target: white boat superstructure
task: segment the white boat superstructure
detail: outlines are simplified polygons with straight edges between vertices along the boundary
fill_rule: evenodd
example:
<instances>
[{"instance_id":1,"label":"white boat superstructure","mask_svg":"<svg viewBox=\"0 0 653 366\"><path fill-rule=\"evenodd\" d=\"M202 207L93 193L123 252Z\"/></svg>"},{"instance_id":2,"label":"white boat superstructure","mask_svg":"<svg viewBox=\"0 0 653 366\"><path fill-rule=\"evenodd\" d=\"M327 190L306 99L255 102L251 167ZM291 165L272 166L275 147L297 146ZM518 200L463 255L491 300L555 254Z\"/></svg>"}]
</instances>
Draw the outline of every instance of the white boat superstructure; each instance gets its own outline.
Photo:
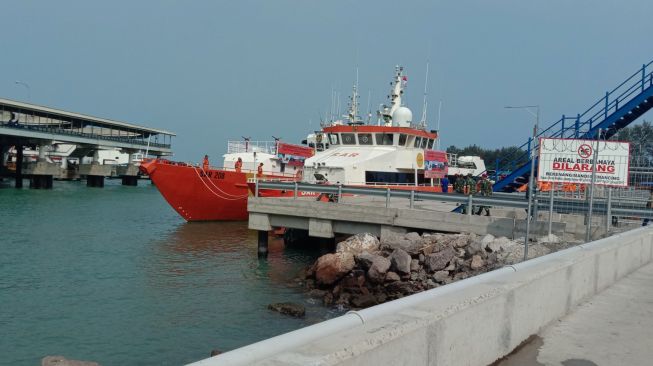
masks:
<instances>
[{"instance_id":1,"label":"white boat superstructure","mask_svg":"<svg viewBox=\"0 0 653 366\"><path fill-rule=\"evenodd\" d=\"M407 79L401 66L397 66L391 85L390 98L390 105L383 105L377 114L378 118L376 125L364 124L358 117L357 89L355 85L346 123L328 125L308 138L307 142L316 148L322 143L324 150L305 161L304 181L312 183L328 182L332 184L361 185L434 185L433 179L425 178L424 170L426 150L432 150L437 145L438 131L427 131L425 112L419 124L413 123L411 110L402 105L402 98ZM484 171L485 167L480 157L456 157L449 153L449 175L470 173L477 175Z\"/></svg>"}]
</instances>

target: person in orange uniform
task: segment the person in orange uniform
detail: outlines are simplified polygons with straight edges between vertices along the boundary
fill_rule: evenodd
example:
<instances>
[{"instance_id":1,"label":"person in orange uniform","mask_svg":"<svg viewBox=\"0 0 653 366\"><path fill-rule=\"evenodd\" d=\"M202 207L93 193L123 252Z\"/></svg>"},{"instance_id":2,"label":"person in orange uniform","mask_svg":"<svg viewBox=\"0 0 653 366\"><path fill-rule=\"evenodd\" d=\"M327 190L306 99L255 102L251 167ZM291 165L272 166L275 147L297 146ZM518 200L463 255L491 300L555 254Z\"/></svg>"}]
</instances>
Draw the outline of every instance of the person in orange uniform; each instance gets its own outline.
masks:
<instances>
[{"instance_id":1,"label":"person in orange uniform","mask_svg":"<svg viewBox=\"0 0 653 366\"><path fill-rule=\"evenodd\" d=\"M203 161L203 169L204 171L208 171L210 166L209 161L208 155L205 155Z\"/></svg>"},{"instance_id":2,"label":"person in orange uniform","mask_svg":"<svg viewBox=\"0 0 653 366\"><path fill-rule=\"evenodd\" d=\"M242 166L242 159L239 157L235 163L235 168L236 172L241 172Z\"/></svg>"},{"instance_id":3,"label":"person in orange uniform","mask_svg":"<svg viewBox=\"0 0 653 366\"><path fill-rule=\"evenodd\" d=\"M260 163L257 169L257 173L258 177L262 177L263 175L263 165L265 164L261 163Z\"/></svg>"}]
</instances>

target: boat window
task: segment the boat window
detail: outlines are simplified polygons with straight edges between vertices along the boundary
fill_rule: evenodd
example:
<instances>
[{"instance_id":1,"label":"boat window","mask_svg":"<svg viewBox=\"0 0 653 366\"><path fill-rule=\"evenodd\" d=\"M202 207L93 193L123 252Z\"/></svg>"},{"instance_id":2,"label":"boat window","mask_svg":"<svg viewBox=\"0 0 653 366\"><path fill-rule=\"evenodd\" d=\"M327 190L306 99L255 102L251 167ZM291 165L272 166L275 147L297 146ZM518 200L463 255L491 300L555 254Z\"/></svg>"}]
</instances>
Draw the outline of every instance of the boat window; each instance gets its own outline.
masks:
<instances>
[{"instance_id":1,"label":"boat window","mask_svg":"<svg viewBox=\"0 0 653 366\"><path fill-rule=\"evenodd\" d=\"M400 146L404 146L406 145L407 135L405 134L400 134L399 137L398 145Z\"/></svg>"},{"instance_id":2,"label":"boat window","mask_svg":"<svg viewBox=\"0 0 653 366\"><path fill-rule=\"evenodd\" d=\"M342 133L341 136L342 140L342 144L347 145L355 145L356 143L355 138L355 134L351 133Z\"/></svg>"},{"instance_id":3,"label":"boat window","mask_svg":"<svg viewBox=\"0 0 653 366\"><path fill-rule=\"evenodd\" d=\"M332 133L331 133L327 136L329 136L329 141L331 145L335 145L339 144L338 134Z\"/></svg>"},{"instance_id":4,"label":"boat window","mask_svg":"<svg viewBox=\"0 0 653 366\"><path fill-rule=\"evenodd\" d=\"M358 134L358 141L359 145L371 145L373 144L372 135L367 133L362 133Z\"/></svg>"},{"instance_id":5,"label":"boat window","mask_svg":"<svg viewBox=\"0 0 653 366\"><path fill-rule=\"evenodd\" d=\"M434 144L434 139L429 139L428 144L428 149L432 149Z\"/></svg>"},{"instance_id":6,"label":"boat window","mask_svg":"<svg viewBox=\"0 0 653 366\"><path fill-rule=\"evenodd\" d=\"M376 141L377 145L393 145L393 137L394 135L390 133L390 134L377 133L376 136Z\"/></svg>"},{"instance_id":7,"label":"boat window","mask_svg":"<svg viewBox=\"0 0 653 366\"><path fill-rule=\"evenodd\" d=\"M414 145L414 147L419 148L421 143L421 137L417 137L416 135L414 142L415 140Z\"/></svg>"},{"instance_id":8,"label":"boat window","mask_svg":"<svg viewBox=\"0 0 653 366\"><path fill-rule=\"evenodd\" d=\"M424 149L428 148L427 147L428 139L426 138L422 138L421 148Z\"/></svg>"}]
</instances>

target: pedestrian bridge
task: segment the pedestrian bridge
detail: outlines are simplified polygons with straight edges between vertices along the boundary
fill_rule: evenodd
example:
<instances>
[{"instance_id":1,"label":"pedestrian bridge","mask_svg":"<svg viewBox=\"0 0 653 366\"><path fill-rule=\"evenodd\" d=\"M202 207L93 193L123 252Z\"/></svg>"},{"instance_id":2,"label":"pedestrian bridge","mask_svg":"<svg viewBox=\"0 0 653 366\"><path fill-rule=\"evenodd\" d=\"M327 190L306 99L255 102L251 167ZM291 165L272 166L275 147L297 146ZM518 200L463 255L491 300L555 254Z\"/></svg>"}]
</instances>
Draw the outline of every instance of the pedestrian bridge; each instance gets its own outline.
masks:
<instances>
[{"instance_id":1,"label":"pedestrian bridge","mask_svg":"<svg viewBox=\"0 0 653 366\"><path fill-rule=\"evenodd\" d=\"M71 112L0 98L0 145L39 145L47 141L56 141L84 145L147 151L152 155L162 156L172 154L171 141L174 133L162 130Z\"/></svg>"}]
</instances>

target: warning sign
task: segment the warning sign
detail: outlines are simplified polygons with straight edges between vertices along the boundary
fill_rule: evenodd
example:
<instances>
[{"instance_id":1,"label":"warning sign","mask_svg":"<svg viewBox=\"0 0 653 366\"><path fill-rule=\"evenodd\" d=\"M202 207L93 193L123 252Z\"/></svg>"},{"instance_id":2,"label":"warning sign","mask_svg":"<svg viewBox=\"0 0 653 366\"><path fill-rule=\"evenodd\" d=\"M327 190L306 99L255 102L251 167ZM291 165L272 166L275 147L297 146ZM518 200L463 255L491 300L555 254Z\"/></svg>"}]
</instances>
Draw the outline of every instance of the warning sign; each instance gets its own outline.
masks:
<instances>
[{"instance_id":1,"label":"warning sign","mask_svg":"<svg viewBox=\"0 0 653 366\"><path fill-rule=\"evenodd\" d=\"M588 184L592 183L592 173L595 168L595 184L611 186L628 186L629 156L630 146L628 142L599 141L597 150L597 141L588 140L541 138L540 142L538 172L538 180L542 182L551 182Z\"/></svg>"}]
</instances>

